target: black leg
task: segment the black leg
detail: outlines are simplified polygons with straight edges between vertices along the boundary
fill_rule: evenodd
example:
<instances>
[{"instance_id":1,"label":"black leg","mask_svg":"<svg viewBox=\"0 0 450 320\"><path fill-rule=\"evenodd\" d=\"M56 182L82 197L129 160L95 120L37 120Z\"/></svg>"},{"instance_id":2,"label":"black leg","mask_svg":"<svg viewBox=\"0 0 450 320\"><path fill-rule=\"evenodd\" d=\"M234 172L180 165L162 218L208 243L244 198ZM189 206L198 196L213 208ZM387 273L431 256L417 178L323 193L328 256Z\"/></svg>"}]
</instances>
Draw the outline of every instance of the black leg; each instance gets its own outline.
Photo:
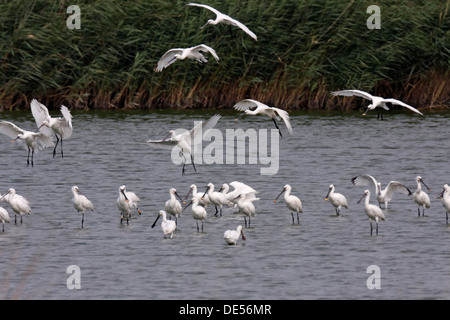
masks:
<instances>
[{"instance_id":1,"label":"black leg","mask_svg":"<svg viewBox=\"0 0 450 320\"><path fill-rule=\"evenodd\" d=\"M60 140L58 136L58 135L55 134L56 139L56 143L53 151L53 158L55 157L56 153L56 149L59 143L59 139Z\"/></svg>"},{"instance_id":2,"label":"black leg","mask_svg":"<svg viewBox=\"0 0 450 320\"><path fill-rule=\"evenodd\" d=\"M297 212L297 222L299 225L299 212Z\"/></svg>"},{"instance_id":3,"label":"black leg","mask_svg":"<svg viewBox=\"0 0 450 320\"><path fill-rule=\"evenodd\" d=\"M280 136L281 138L282 136L282 134L280 129L275 119L273 117L272 119L275 125L279 132Z\"/></svg>"},{"instance_id":4,"label":"black leg","mask_svg":"<svg viewBox=\"0 0 450 320\"><path fill-rule=\"evenodd\" d=\"M370 234L372 237L372 233L373 229L372 226L372 222L370 222Z\"/></svg>"},{"instance_id":5,"label":"black leg","mask_svg":"<svg viewBox=\"0 0 450 320\"><path fill-rule=\"evenodd\" d=\"M31 164L33 168L34 165L34 149L32 149L31 160Z\"/></svg>"},{"instance_id":6,"label":"black leg","mask_svg":"<svg viewBox=\"0 0 450 320\"><path fill-rule=\"evenodd\" d=\"M418 207L418 215L420 218L420 207Z\"/></svg>"},{"instance_id":7,"label":"black leg","mask_svg":"<svg viewBox=\"0 0 450 320\"><path fill-rule=\"evenodd\" d=\"M63 140L61 137L61 143L60 141L61 145L60 147L61 151L61 156L63 159Z\"/></svg>"},{"instance_id":8,"label":"black leg","mask_svg":"<svg viewBox=\"0 0 450 320\"><path fill-rule=\"evenodd\" d=\"M378 223L376 223L376 234L378 237Z\"/></svg>"},{"instance_id":9,"label":"black leg","mask_svg":"<svg viewBox=\"0 0 450 320\"><path fill-rule=\"evenodd\" d=\"M291 212L292 222L293 225L295 223L294 218L293 212Z\"/></svg>"},{"instance_id":10,"label":"black leg","mask_svg":"<svg viewBox=\"0 0 450 320\"><path fill-rule=\"evenodd\" d=\"M196 172L196 168L194 162L193 156L191 153L191 162L195 172Z\"/></svg>"},{"instance_id":11,"label":"black leg","mask_svg":"<svg viewBox=\"0 0 450 320\"><path fill-rule=\"evenodd\" d=\"M28 147L27 163L27 165L28 167L30 162L30 160L29 162L30 152L30 147Z\"/></svg>"},{"instance_id":12,"label":"black leg","mask_svg":"<svg viewBox=\"0 0 450 320\"><path fill-rule=\"evenodd\" d=\"M83 228L84 222L84 213L82 213L82 217L81 228Z\"/></svg>"},{"instance_id":13,"label":"black leg","mask_svg":"<svg viewBox=\"0 0 450 320\"><path fill-rule=\"evenodd\" d=\"M197 228L197 232L199 232L199 230L198 221L196 221Z\"/></svg>"}]
</instances>

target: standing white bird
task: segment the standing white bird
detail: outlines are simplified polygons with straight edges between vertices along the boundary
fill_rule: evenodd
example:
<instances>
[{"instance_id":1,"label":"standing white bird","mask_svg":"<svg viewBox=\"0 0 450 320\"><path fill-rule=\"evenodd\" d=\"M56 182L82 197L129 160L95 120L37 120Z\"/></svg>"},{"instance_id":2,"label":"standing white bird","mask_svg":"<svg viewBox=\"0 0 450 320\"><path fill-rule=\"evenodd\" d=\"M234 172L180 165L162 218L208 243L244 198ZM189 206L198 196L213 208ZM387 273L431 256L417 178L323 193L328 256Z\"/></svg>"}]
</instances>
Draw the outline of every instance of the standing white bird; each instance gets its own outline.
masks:
<instances>
[{"instance_id":1,"label":"standing white bird","mask_svg":"<svg viewBox=\"0 0 450 320\"><path fill-rule=\"evenodd\" d=\"M413 107L403 102L396 99L390 98L385 98L377 96L374 96L366 92L359 90L344 90L338 91L331 92L332 95L337 96L356 96L364 98L368 100L371 100L371 104L368 105L367 110L362 114L365 116L369 110L374 110L372 109L378 108L382 110L378 112L378 119L384 120L383 119L383 110L390 110L385 103L390 103L395 105L399 105L407 108L421 115L424 115L420 111Z\"/></svg>"},{"instance_id":2,"label":"standing white bird","mask_svg":"<svg viewBox=\"0 0 450 320\"><path fill-rule=\"evenodd\" d=\"M282 137L282 133L276 121L280 118L283 120L290 134L294 133L293 132L290 122L289 115L287 111L274 107L270 107L258 101L251 99L245 99L234 105L235 109L239 111L244 111L245 112L234 121L238 121L242 116L247 115L255 115L260 114L265 115L272 119L273 122L278 130L281 137Z\"/></svg>"},{"instance_id":3,"label":"standing white bird","mask_svg":"<svg viewBox=\"0 0 450 320\"><path fill-rule=\"evenodd\" d=\"M446 222L448 225L448 215L450 212L450 188L446 183L443 187L443 190L438 197L442 199L441 200L442 205L446 211Z\"/></svg>"},{"instance_id":4,"label":"standing white bird","mask_svg":"<svg viewBox=\"0 0 450 320\"><path fill-rule=\"evenodd\" d=\"M204 135L208 133L217 123L221 116L217 114L210 118L197 124L190 130L184 132L180 134L176 134L174 130L170 130L169 135L165 138L161 140L148 140L146 141L150 146L160 148L172 149L176 147L180 150L181 153L184 158L182 172L183 176L185 172L186 157L190 157L194 169L196 172L192 150L193 147L200 147Z\"/></svg>"},{"instance_id":5,"label":"standing white bird","mask_svg":"<svg viewBox=\"0 0 450 320\"><path fill-rule=\"evenodd\" d=\"M185 203L178 194L175 188L170 188L169 191L170 199L165 202L165 209L167 213L175 217L177 224L177 218L182 216L182 207L181 203ZM180 201L177 200L179 199Z\"/></svg>"},{"instance_id":6,"label":"standing white bird","mask_svg":"<svg viewBox=\"0 0 450 320\"><path fill-rule=\"evenodd\" d=\"M239 225L236 230L226 230L224 233L224 238L227 244L232 245L236 245L238 241L240 236L242 236L242 240L244 240L245 242L246 239L243 233L243 229L241 225Z\"/></svg>"},{"instance_id":7,"label":"standing white bird","mask_svg":"<svg viewBox=\"0 0 450 320\"><path fill-rule=\"evenodd\" d=\"M294 216L293 212L297 212L297 222L299 225L299 213L303 213L302 204L301 200L296 196L290 194L292 189L292 187L288 184L286 184L280 194L275 198L274 203L277 201L280 196L284 193L284 198L287 208L292 211L291 212L292 220L292 224L294 224Z\"/></svg>"},{"instance_id":8,"label":"standing white bird","mask_svg":"<svg viewBox=\"0 0 450 320\"><path fill-rule=\"evenodd\" d=\"M222 188L218 191L214 191L215 186L211 183L208 183L207 188L204 194L205 196L207 193L209 201L215 206L216 213L215 211L215 217L220 212L220 216L222 216L223 206L228 204L228 201L225 195L221 192ZM219 212L218 208L221 208Z\"/></svg>"},{"instance_id":9,"label":"standing white bird","mask_svg":"<svg viewBox=\"0 0 450 320\"><path fill-rule=\"evenodd\" d=\"M204 224L204 220L205 220L207 216L207 212L205 208L199 204L199 199L195 197L192 198L192 199L186 207L184 207L183 211L192 204L191 213L192 211L192 216L196 221L197 228L197 232L199 232L199 228L198 221L199 219L201 222L201 230L203 233Z\"/></svg>"},{"instance_id":10,"label":"standing white bird","mask_svg":"<svg viewBox=\"0 0 450 320\"><path fill-rule=\"evenodd\" d=\"M57 140L53 152L53 157L55 157L57 145L60 141L61 155L63 158L63 140L70 138L73 130L72 125L72 116L69 110L66 106L62 105L60 109L62 116L57 118L51 117L48 110L46 106L40 103L34 98L31 102L31 110L34 118L39 130L47 136L50 137L53 133Z\"/></svg>"},{"instance_id":11,"label":"standing white bird","mask_svg":"<svg viewBox=\"0 0 450 320\"><path fill-rule=\"evenodd\" d=\"M7 193L3 195L0 199L1 200L5 200L9 205L14 212L15 214L15 225L17 222L17 215L19 215L21 220L20 221L22 224L22 216L26 214L31 214L31 210L29 201L24 197L21 195L17 194L15 189L14 188L10 188Z\"/></svg>"},{"instance_id":12,"label":"standing white bird","mask_svg":"<svg viewBox=\"0 0 450 320\"><path fill-rule=\"evenodd\" d=\"M219 63L219 57L214 49L204 44L201 44L196 46L187 48L173 48L167 51L160 59L154 69L155 72L160 72L178 60L182 60L189 59L197 61L199 63L207 63L208 59L201 52L207 53L208 51L214 58Z\"/></svg>"},{"instance_id":13,"label":"standing white bird","mask_svg":"<svg viewBox=\"0 0 450 320\"><path fill-rule=\"evenodd\" d=\"M332 205L334 206L336 213L337 217L338 216L340 215L340 211L342 207L348 209L348 203L345 196L340 193L336 193L335 191L335 187L332 183L329 187L329 190L325 198L325 200L329 200Z\"/></svg>"},{"instance_id":14,"label":"standing white bird","mask_svg":"<svg viewBox=\"0 0 450 320\"><path fill-rule=\"evenodd\" d=\"M359 203L361 202L364 197L365 197L365 205L364 210L366 214L369 218L370 226L370 235L372 236L373 227L372 226L372 221L376 221L376 235L378 235L378 222L381 220L385 221L385 216L383 212L380 207L369 203L370 199L370 191L366 189L363 195L358 202Z\"/></svg>"},{"instance_id":15,"label":"standing white bird","mask_svg":"<svg viewBox=\"0 0 450 320\"><path fill-rule=\"evenodd\" d=\"M426 185L421 176L417 176L416 178L417 188L415 192L414 193L414 200L418 207L418 215L420 218L420 206L422 206L422 216L424 216L425 207L426 208L430 208L430 199L427 193L424 192L421 187L421 182L428 190L428 192L431 192L431 189Z\"/></svg>"},{"instance_id":16,"label":"standing white bird","mask_svg":"<svg viewBox=\"0 0 450 320\"><path fill-rule=\"evenodd\" d=\"M80 189L76 186L72 186L71 190L73 194L72 202L74 207L77 211L82 213L82 217L81 228L83 228L84 222L84 215L85 211L94 211L94 207L92 203L85 195L81 193Z\"/></svg>"},{"instance_id":17,"label":"standing white bird","mask_svg":"<svg viewBox=\"0 0 450 320\"><path fill-rule=\"evenodd\" d=\"M185 198L186 201L189 197L191 193L192 195L193 200L194 198L198 200L199 205L200 205L206 208L210 203L209 199L207 194L202 193L198 192L197 186L194 184L193 183L190 187L189 191Z\"/></svg>"},{"instance_id":18,"label":"standing white bird","mask_svg":"<svg viewBox=\"0 0 450 320\"><path fill-rule=\"evenodd\" d=\"M10 223L10 218L8 212L2 207L0 207L0 222L2 222L3 228L3 232L5 232L5 223Z\"/></svg>"},{"instance_id":19,"label":"standing white bird","mask_svg":"<svg viewBox=\"0 0 450 320\"><path fill-rule=\"evenodd\" d=\"M375 192L380 208L383 203L386 209L388 209L388 204L391 200L395 192L396 193L401 193L407 195L412 195L410 189L403 184L397 181L390 181L386 188L382 191L381 184L382 183L378 183L376 179L372 176L367 174L363 174L352 178L351 181L354 185L363 186L375 186Z\"/></svg>"},{"instance_id":20,"label":"standing white bird","mask_svg":"<svg viewBox=\"0 0 450 320\"><path fill-rule=\"evenodd\" d=\"M161 228L163 232L165 239L167 235L170 238L174 237L173 236L173 234L176 229L176 222L171 220L167 220L166 212L162 210L160 210L156 219L150 228L154 228L158 219L162 216Z\"/></svg>"},{"instance_id":21,"label":"standing white bird","mask_svg":"<svg viewBox=\"0 0 450 320\"><path fill-rule=\"evenodd\" d=\"M24 141L28 149L27 162L28 166L30 163L30 152L31 154L31 165L33 166L35 164L33 162L34 152L40 150L44 148L53 146L54 144L51 138L46 136L41 132L35 132L24 130L20 128L16 125L10 122L6 121L0 121L0 133L4 134L15 140L11 142L18 140Z\"/></svg>"},{"instance_id":22,"label":"standing white bird","mask_svg":"<svg viewBox=\"0 0 450 320\"><path fill-rule=\"evenodd\" d=\"M250 227L251 219L252 216L253 218L256 214L256 209L253 203L254 201L259 200L259 198L255 198L254 194L247 195L241 194L235 199L239 201L237 201L237 205L240 213L244 214L245 227ZM248 217L248 223L247 225L247 221L246 217Z\"/></svg>"},{"instance_id":23,"label":"standing white bird","mask_svg":"<svg viewBox=\"0 0 450 320\"><path fill-rule=\"evenodd\" d=\"M127 222L127 226L129 224L129 220L131 216L131 211L135 209L136 209L139 215L141 215L141 212L138 207L138 203L140 200L138 196L133 192L130 192L126 190L126 186L122 185L119 189L119 196L116 201L121 215L121 219L120 223L122 224L124 218L126 218Z\"/></svg>"},{"instance_id":24,"label":"standing white bird","mask_svg":"<svg viewBox=\"0 0 450 320\"><path fill-rule=\"evenodd\" d=\"M255 40L257 40L257 36L246 26L242 23L234 19L229 16L222 13L214 8L210 6L201 4L193 3L188 3L187 6L193 6L205 8L211 11L216 14L216 18L215 20L211 19L208 20L205 25L204 25L199 29L202 29L208 25L216 25L220 23L230 26L230 33L231 31L231 26L235 26L241 29L251 37Z\"/></svg>"}]
</instances>

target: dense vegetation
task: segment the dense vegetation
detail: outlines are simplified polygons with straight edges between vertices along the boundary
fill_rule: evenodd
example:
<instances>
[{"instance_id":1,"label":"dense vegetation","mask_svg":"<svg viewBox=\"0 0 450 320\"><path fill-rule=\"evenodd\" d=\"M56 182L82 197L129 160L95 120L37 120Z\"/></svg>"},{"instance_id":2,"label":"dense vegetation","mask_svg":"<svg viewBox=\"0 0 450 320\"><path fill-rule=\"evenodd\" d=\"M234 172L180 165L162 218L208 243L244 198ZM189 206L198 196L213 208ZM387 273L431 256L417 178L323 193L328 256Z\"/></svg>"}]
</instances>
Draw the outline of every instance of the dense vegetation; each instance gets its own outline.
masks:
<instances>
[{"instance_id":1,"label":"dense vegetation","mask_svg":"<svg viewBox=\"0 0 450 320\"><path fill-rule=\"evenodd\" d=\"M74 108L229 108L242 98L252 98L288 109L331 109L350 110L358 104L359 99L332 98L328 91L355 88L401 99L419 108L450 105L450 1L393 0L385 1L326 0L207 0L208 4L246 24L259 37L256 42L239 29L220 25L199 29L213 14L206 9L186 6L187 1L137 0L77 1L81 11L81 29L67 29L66 21L71 14L65 11L72 1L23 0L0 1L0 109L26 108L33 97L52 107L63 103ZM169 48L188 47L201 43L209 45L215 49L220 58L218 65L211 56L207 64L199 66L193 61L178 62L159 73L152 71L158 60ZM370 15L365 10L374 3L381 8L381 29L367 29L366 22Z\"/></svg>"}]
</instances>

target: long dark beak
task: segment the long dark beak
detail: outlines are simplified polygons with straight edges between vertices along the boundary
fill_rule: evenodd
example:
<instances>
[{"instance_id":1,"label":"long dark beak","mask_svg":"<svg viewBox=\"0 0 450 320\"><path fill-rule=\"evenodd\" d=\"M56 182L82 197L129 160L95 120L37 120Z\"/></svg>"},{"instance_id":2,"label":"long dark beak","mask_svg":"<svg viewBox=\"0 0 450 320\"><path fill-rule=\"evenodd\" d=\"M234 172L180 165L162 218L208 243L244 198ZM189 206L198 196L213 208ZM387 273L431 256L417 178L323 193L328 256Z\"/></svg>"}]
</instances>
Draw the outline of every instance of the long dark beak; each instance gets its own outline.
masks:
<instances>
[{"instance_id":1,"label":"long dark beak","mask_svg":"<svg viewBox=\"0 0 450 320\"><path fill-rule=\"evenodd\" d=\"M189 204L184 207L182 212L184 212L184 210L185 210L194 202L192 200L188 203Z\"/></svg>"},{"instance_id":2,"label":"long dark beak","mask_svg":"<svg viewBox=\"0 0 450 320\"><path fill-rule=\"evenodd\" d=\"M246 114L244 113L246 112L242 113L239 117L234 120L237 121Z\"/></svg>"},{"instance_id":3,"label":"long dark beak","mask_svg":"<svg viewBox=\"0 0 450 320\"><path fill-rule=\"evenodd\" d=\"M420 179L421 183L428 189L428 192L431 192L431 189L427 186L423 180L424 179Z\"/></svg>"},{"instance_id":4,"label":"long dark beak","mask_svg":"<svg viewBox=\"0 0 450 320\"><path fill-rule=\"evenodd\" d=\"M200 29L202 29L208 25L209 23L208 21L207 23L200 27Z\"/></svg>"},{"instance_id":5,"label":"long dark beak","mask_svg":"<svg viewBox=\"0 0 450 320\"><path fill-rule=\"evenodd\" d=\"M278 199L285 191L284 187L282 191L274 200L274 204Z\"/></svg>"},{"instance_id":6,"label":"long dark beak","mask_svg":"<svg viewBox=\"0 0 450 320\"><path fill-rule=\"evenodd\" d=\"M366 197L367 194L365 192L362 197L359 199L357 203L359 204L362 200L362 199Z\"/></svg>"},{"instance_id":7,"label":"long dark beak","mask_svg":"<svg viewBox=\"0 0 450 320\"><path fill-rule=\"evenodd\" d=\"M177 196L175 197L179 197L178 198L184 205L186 203L178 194L177 192L173 193Z\"/></svg>"},{"instance_id":8,"label":"long dark beak","mask_svg":"<svg viewBox=\"0 0 450 320\"><path fill-rule=\"evenodd\" d=\"M361 115L366 116L367 112L368 114L369 108L365 109L367 110Z\"/></svg>"},{"instance_id":9,"label":"long dark beak","mask_svg":"<svg viewBox=\"0 0 450 320\"><path fill-rule=\"evenodd\" d=\"M241 232L242 240L244 240L245 242L246 239L244 235L242 229Z\"/></svg>"},{"instance_id":10,"label":"long dark beak","mask_svg":"<svg viewBox=\"0 0 450 320\"><path fill-rule=\"evenodd\" d=\"M169 133L162 141L166 141L172 134L173 133Z\"/></svg>"},{"instance_id":11,"label":"long dark beak","mask_svg":"<svg viewBox=\"0 0 450 320\"><path fill-rule=\"evenodd\" d=\"M121 191L125 198L126 202L129 202L129 200L126 195L125 191L122 189Z\"/></svg>"},{"instance_id":12,"label":"long dark beak","mask_svg":"<svg viewBox=\"0 0 450 320\"><path fill-rule=\"evenodd\" d=\"M151 228L154 228L160 216L159 213L156 219L152 225Z\"/></svg>"},{"instance_id":13,"label":"long dark beak","mask_svg":"<svg viewBox=\"0 0 450 320\"><path fill-rule=\"evenodd\" d=\"M443 189L441 193L433 198L437 199L442 199L445 191L445 189Z\"/></svg>"},{"instance_id":14,"label":"long dark beak","mask_svg":"<svg viewBox=\"0 0 450 320\"><path fill-rule=\"evenodd\" d=\"M209 185L206 190L202 196L201 198L202 200L207 193L209 189Z\"/></svg>"},{"instance_id":15,"label":"long dark beak","mask_svg":"<svg viewBox=\"0 0 450 320\"><path fill-rule=\"evenodd\" d=\"M185 198L185 200L187 200L192 191L192 190L191 188Z\"/></svg>"},{"instance_id":16,"label":"long dark beak","mask_svg":"<svg viewBox=\"0 0 450 320\"><path fill-rule=\"evenodd\" d=\"M329 195L332 189L330 188L325 198L325 200L328 200Z\"/></svg>"}]
</instances>

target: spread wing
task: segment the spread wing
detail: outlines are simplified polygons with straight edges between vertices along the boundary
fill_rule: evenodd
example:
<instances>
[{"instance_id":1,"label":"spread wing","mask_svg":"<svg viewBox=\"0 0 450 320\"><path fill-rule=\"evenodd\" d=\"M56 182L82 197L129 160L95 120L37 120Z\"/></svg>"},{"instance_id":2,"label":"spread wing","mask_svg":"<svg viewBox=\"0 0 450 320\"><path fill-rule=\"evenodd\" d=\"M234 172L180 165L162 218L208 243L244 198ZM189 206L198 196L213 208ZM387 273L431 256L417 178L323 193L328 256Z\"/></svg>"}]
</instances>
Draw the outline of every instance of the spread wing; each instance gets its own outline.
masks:
<instances>
[{"instance_id":1,"label":"spread wing","mask_svg":"<svg viewBox=\"0 0 450 320\"><path fill-rule=\"evenodd\" d=\"M35 99L34 98L31 102L31 108L32 114L35 120L36 124L39 129L40 126L40 131L46 135L46 136L50 136L54 132L52 132L51 128L42 125L44 121L50 121L51 118L49 114L48 110L46 106L40 103Z\"/></svg>"},{"instance_id":2,"label":"spread wing","mask_svg":"<svg viewBox=\"0 0 450 320\"><path fill-rule=\"evenodd\" d=\"M208 52L214 57L217 62L219 62L219 58L215 50L212 48L204 44L200 44L192 48L193 50L198 51L204 52Z\"/></svg>"},{"instance_id":3,"label":"spread wing","mask_svg":"<svg viewBox=\"0 0 450 320\"><path fill-rule=\"evenodd\" d=\"M293 132L292 127L291 127L289 115L287 111L274 107L272 107L278 115L284 121L289 132L291 135Z\"/></svg>"},{"instance_id":4,"label":"spread wing","mask_svg":"<svg viewBox=\"0 0 450 320\"><path fill-rule=\"evenodd\" d=\"M194 128L189 131L190 137L192 143L196 141L201 141L202 137L211 129L215 127L221 116L218 113L210 118L196 125Z\"/></svg>"},{"instance_id":5,"label":"spread wing","mask_svg":"<svg viewBox=\"0 0 450 320\"><path fill-rule=\"evenodd\" d=\"M258 101L251 99L246 99L242 100L232 107L239 111L245 111L253 108L260 107L264 107L268 108L268 106Z\"/></svg>"},{"instance_id":6,"label":"spread wing","mask_svg":"<svg viewBox=\"0 0 450 320\"><path fill-rule=\"evenodd\" d=\"M399 105L407 108L421 115L423 115L419 110L403 102L396 99L390 98L388 99L383 99L383 102L388 102L392 104Z\"/></svg>"},{"instance_id":7,"label":"spread wing","mask_svg":"<svg viewBox=\"0 0 450 320\"><path fill-rule=\"evenodd\" d=\"M394 193L398 192L406 195L411 195L412 193L409 188L408 188L403 184L399 182L395 181L390 181L390 182L386 188L386 193L385 198L388 202L389 201L392 199Z\"/></svg>"},{"instance_id":8,"label":"spread wing","mask_svg":"<svg viewBox=\"0 0 450 320\"><path fill-rule=\"evenodd\" d=\"M24 133L24 130L20 128L16 125L10 122L6 121L0 121L0 133L4 134L8 136L13 139L17 138L18 135Z\"/></svg>"},{"instance_id":9,"label":"spread wing","mask_svg":"<svg viewBox=\"0 0 450 320\"><path fill-rule=\"evenodd\" d=\"M177 54L181 55L184 49L180 48L175 48L168 50L160 59L157 64L157 65L154 70L156 72L160 72L165 68L172 64L176 61L175 55Z\"/></svg>"},{"instance_id":10,"label":"spread wing","mask_svg":"<svg viewBox=\"0 0 450 320\"><path fill-rule=\"evenodd\" d=\"M351 181L354 185L361 186L373 186L376 190L377 188L377 183L376 179L372 176L367 174L363 174L355 177L351 179Z\"/></svg>"},{"instance_id":11,"label":"spread wing","mask_svg":"<svg viewBox=\"0 0 450 320\"><path fill-rule=\"evenodd\" d=\"M340 91L335 91L331 92L332 95L337 96L356 96L360 97L370 100L374 99L372 98L374 97L370 94L366 92L359 90L344 90Z\"/></svg>"}]
</instances>

